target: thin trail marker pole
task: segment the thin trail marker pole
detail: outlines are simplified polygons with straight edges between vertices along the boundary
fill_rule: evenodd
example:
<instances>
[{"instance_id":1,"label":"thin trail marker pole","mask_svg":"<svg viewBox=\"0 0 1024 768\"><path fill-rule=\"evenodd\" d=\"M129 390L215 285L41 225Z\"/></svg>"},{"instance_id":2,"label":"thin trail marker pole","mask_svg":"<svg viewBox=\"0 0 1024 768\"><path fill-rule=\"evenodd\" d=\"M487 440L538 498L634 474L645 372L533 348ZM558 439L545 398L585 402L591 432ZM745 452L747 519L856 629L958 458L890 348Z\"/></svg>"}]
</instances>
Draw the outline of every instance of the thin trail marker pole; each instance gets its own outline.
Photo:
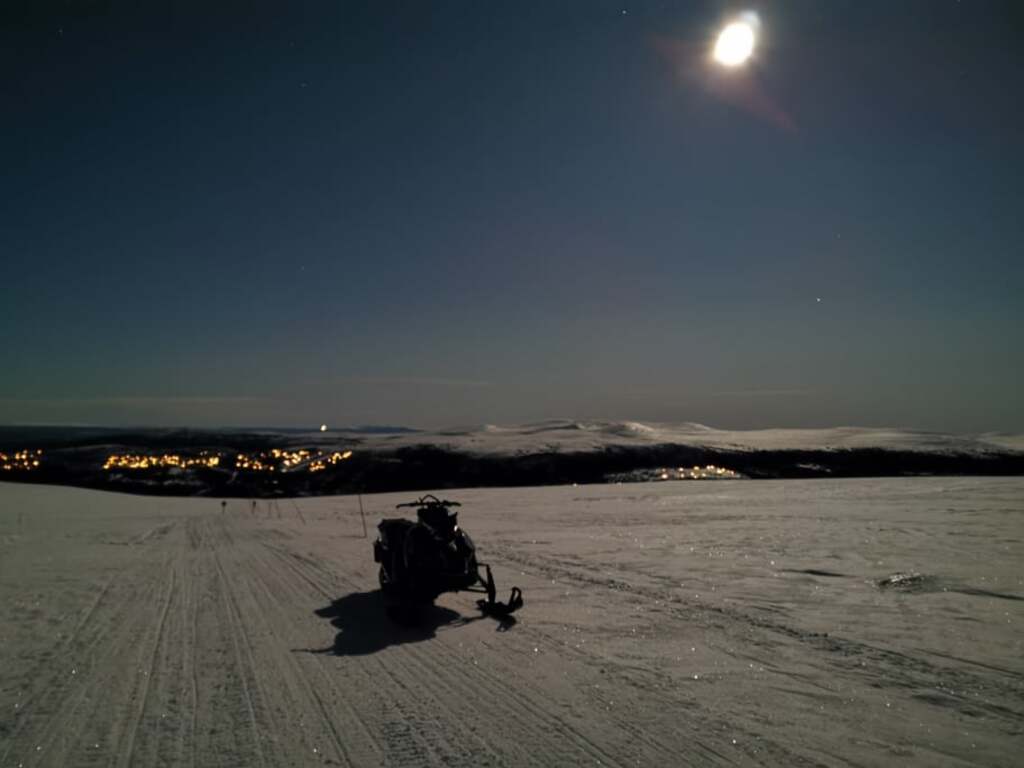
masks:
<instances>
[{"instance_id":1,"label":"thin trail marker pole","mask_svg":"<svg viewBox=\"0 0 1024 768\"><path fill-rule=\"evenodd\" d=\"M358 498L361 516L364 538L367 538L368 536L366 525L365 516L361 495L359 493Z\"/></svg>"},{"instance_id":2,"label":"thin trail marker pole","mask_svg":"<svg viewBox=\"0 0 1024 768\"><path fill-rule=\"evenodd\" d=\"M298 505L294 499L291 499L291 502L299 518L305 526L306 522Z\"/></svg>"}]
</instances>

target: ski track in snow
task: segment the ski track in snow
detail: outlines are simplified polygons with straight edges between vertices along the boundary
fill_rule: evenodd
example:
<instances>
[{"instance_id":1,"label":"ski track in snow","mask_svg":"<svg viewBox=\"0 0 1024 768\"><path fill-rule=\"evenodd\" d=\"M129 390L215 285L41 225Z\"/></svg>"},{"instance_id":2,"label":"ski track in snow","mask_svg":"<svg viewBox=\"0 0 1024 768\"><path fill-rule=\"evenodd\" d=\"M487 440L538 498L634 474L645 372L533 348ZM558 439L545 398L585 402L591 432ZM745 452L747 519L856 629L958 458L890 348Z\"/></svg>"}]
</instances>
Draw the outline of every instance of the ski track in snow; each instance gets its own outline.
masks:
<instances>
[{"instance_id":1,"label":"ski track in snow","mask_svg":"<svg viewBox=\"0 0 1024 768\"><path fill-rule=\"evenodd\" d=\"M698 765L1009 765L1016 761L1024 728L1024 657L1021 647L1024 480L946 478L638 485L446 491L464 503L460 518L494 569L503 598L514 583L524 589L526 605L510 628L478 615L472 594L446 595L418 628L392 626L379 605L370 541L362 538L355 498L297 499L296 505L232 501L222 514L219 500L136 497L72 489L0 484L0 766L329 765L343 766ZM364 496L372 525L408 495Z\"/></svg>"}]
</instances>

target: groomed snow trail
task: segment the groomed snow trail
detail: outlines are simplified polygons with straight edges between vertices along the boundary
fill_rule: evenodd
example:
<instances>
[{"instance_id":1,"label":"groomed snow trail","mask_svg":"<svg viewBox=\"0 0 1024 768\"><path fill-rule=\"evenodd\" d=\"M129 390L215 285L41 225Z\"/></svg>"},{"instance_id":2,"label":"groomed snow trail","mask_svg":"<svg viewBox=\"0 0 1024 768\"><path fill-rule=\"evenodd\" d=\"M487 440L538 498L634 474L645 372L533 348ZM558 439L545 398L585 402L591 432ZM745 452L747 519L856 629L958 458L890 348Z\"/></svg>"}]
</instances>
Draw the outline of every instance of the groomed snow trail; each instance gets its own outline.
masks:
<instances>
[{"instance_id":1,"label":"groomed snow trail","mask_svg":"<svg viewBox=\"0 0 1024 768\"><path fill-rule=\"evenodd\" d=\"M396 627L385 617L376 589L376 569L352 498L303 499L272 504L210 499L160 499L57 488L0 485L0 766L170 766L871 765L1000 765L1014 762L1024 723L1024 665L1016 626L1024 616L1020 576L1024 482L1016 480L674 484L447 492L464 503L461 520L493 566L502 592L522 586L528 603L512 627L478 615L468 594L444 596L418 627ZM890 592L877 580L900 571L922 572L915 591ZM372 525L406 496L364 497Z\"/></svg>"}]
</instances>

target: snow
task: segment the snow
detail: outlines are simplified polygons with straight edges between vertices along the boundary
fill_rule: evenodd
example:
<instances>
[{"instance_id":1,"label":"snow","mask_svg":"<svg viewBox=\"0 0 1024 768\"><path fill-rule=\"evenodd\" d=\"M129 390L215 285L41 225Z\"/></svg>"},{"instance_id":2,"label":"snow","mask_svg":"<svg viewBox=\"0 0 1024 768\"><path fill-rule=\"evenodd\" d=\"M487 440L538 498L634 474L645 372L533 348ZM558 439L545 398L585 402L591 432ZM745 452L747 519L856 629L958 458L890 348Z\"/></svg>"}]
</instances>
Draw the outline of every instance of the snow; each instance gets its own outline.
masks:
<instances>
[{"instance_id":1,"label":"snow","mask_svg":"<svg viewBox=\"0 0 1024 768\"><path fill-rule=\"evenodd\" d=\"M250 502L191 499L133 496L65 488L0 483L0 764L446 765L1008 765L1017 763L1024 711L1024 668L1020 624L1024 616L1024 478L895 478L878 480L743 481L444 491L463 504L459 518L493 568L502 597L516 584L527 601L511 627L478 616L470 594L445 595L417 628L396 628L381 610L369 540L364 538L355 496ZM363 496L370 527L413 494Z\"/></svg>"},{"instance_id":2,"label":"snow","mask_svg":"<svg viewBox=\"0 0 1024 768\"><path fill-rule=\"evenodd\" d=\"M826 429L721 430L695 423L657 423L551 420L526 425L508 426L488 425L376 437L367 442L368 446L436 445L465 452L499 454L530 453L547 450L585 452L616 446L638 447L669 444L732 450L814 450L880 448L890 450L976 454L1024 451L1024 436L989 433L977 435L957 435L890 428L843 427Z\"/></svg>"}]
</instances>

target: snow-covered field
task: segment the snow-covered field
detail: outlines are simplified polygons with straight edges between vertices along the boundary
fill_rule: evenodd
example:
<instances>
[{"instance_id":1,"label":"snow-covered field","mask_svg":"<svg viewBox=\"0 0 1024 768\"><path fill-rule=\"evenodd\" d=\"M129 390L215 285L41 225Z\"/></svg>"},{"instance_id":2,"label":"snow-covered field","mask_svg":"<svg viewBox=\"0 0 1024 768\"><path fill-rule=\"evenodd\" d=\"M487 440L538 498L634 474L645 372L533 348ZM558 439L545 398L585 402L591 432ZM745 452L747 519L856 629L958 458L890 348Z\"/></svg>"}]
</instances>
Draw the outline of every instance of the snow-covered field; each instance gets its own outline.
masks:
<instances>
[{"instance_id":1,"label":"snow-covered field","mask_svg":"<svg viewBox=\"0 0 1024 768\"><path fill-rule=\"evenodd\" d=\"M464 504L460 519L494 567L501 593L520 585L527 601L514 627L477 616L471 595L446 595L419 628L396 628L384 617L376 591L376 571L353 496L264 503L230 501L222 514L219 500L139 497L51 487L0 484L0 766L39 765L544 765L1019 765L1024 732L1024 479L924 478L920 479L702 482L446 492ZM407 495L364 496L371 535L376 521Z\"/></svg>"}]
</instances>

